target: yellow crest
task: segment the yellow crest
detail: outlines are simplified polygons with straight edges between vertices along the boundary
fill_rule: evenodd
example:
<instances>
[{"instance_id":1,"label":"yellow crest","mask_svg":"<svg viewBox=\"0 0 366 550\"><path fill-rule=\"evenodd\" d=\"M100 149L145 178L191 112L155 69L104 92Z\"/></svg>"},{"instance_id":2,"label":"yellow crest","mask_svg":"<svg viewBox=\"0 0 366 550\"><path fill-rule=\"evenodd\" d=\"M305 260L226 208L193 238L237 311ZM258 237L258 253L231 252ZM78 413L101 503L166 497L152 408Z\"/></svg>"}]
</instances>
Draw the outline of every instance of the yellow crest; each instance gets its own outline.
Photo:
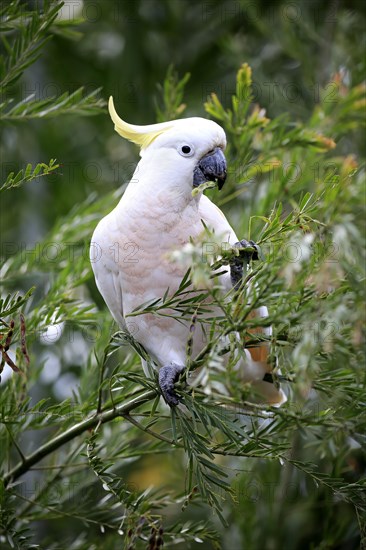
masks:
<instances>
[{"instance_id":1,"label":"yellow crest","mask_svg":"<svg viewBox=\"0 0 366 550\"><path fill-rule=\"evenodd\" d=\"M116 132L124 138L138 145L143 149L150 145L158 136L172 127L172 123L168 122L142 126L130 124L122 120L117 113L114 106L113 97L110 95L108 108L110 115L114 123Z\"/></svg>"}]
</instances>

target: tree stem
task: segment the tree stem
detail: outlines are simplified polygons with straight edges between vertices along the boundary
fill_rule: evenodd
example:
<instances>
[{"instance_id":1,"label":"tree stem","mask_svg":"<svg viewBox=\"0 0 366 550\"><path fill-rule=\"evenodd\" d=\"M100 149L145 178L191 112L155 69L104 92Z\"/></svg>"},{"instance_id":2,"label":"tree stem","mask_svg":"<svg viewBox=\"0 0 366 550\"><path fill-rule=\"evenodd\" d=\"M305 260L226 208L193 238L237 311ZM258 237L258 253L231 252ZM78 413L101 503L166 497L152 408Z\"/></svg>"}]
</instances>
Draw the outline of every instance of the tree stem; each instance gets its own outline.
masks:
<instances>
[{"instance_id":1,"label":"tree stem","mask_svg":"<svg viewBox=\"0 0 366 550\"><path fill-rule=\"evenodd\" d=\"M56 436L40 447L33 453L26 457L7 473L3 477L5 487L11 482L15 480L25 473L29 471L31 467L66 443L70 441L85 431L95 428L97 425L106 423L118 417L126 417L130 411L156 397L156 391L148 391L127 402L123 403L105 411L90 417L76 424L67 430Z\"/></svg>"}]
</instances>

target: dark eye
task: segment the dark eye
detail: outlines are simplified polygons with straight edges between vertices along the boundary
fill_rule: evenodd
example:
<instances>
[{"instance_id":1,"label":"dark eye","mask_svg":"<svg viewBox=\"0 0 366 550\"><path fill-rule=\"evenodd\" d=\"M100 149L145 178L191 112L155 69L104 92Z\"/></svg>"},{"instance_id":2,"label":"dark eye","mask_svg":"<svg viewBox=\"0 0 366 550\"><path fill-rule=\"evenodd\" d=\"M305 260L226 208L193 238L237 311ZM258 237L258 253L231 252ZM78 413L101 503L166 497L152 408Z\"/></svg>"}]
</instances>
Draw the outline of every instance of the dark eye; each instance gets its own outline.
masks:
<instances>
[{"instance_id":1,"label":"dark eye","mask_svg":"<svg viewBox=\"0 0 366 550\"><path fill-rule=\"evenodd\" d=\"M182 156L189 157L193 155L194 153L194 149L191 145L185 144L181 144L178 149L178 151Z\"/></svg>"}]
</instances>

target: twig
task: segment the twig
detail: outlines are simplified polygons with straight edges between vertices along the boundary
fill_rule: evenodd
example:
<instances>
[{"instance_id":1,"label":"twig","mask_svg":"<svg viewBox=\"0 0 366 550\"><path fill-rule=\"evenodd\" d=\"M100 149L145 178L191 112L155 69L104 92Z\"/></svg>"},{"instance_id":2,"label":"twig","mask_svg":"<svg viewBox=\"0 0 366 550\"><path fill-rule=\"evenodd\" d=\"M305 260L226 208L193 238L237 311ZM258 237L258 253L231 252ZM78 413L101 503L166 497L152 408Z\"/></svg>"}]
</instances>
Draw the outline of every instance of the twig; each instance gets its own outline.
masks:
<instances>
[{"instance_id":1,"label":"twig","mask_svg":"<svg viewBox=\"0 0 366 550\"><path fill-rule=\"evenodd\" d=\"M134 418L130 415L128 413L125 417L125 419L132 423L134 426L150 435L155 438L174 446L175 447L179 447L184 448L183 445L179 444L175 441L168 438L154 431L149 428L144 426L140 423Z\"/></svg>"},{"instance_id":2,"label":"twig","mask_svg":"<svg viewBox=\"0 0 366 550\"><path fill-rule=\"evenodd\" d=\"M88 430L95 428L99 424L103 424L121 416L124 417L132 410L152 399L156 397L156 391L149 391L133 399L116 407L90 417L83 421L76 424L64 432L61 433L40 447L33 453L26 457L11 470L3 476L5 486L14 481L29 470L34 465L66 443Z\"/></svg>"}]
</instances>

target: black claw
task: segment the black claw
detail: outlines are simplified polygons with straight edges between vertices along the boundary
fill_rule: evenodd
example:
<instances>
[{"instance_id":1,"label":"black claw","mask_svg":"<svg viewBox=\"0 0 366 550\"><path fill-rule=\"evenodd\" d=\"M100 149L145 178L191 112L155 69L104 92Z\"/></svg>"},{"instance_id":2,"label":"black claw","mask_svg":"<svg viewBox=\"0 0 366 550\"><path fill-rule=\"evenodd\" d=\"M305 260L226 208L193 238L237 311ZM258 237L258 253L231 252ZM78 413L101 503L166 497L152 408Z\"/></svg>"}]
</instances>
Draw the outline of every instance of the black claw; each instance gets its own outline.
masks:
<instances>
[{"instance_id":1,"label":"black claw","mask_svg":"<svg viewBox=\"0 0 366 550\"><path fill-rule=\"evenodd\" d=\"M243 267L242 260L238 258L236 258L230 262L230 269L231 283L234 289L237 290L240 286L243 276Z\"/></svg>"},{"instance_id":2,"label":"black claw","mask_svg":"<svg viewBox=\"0 0 366 550\"><path fill-rule=\"evenodd\" d=\"M167 404L172 407L179 404L180 400L175 391L174 390L174 385L183 369L183 368L173 363L172 364L160 368L158 378L159 376L159 385L163 396Z\"/></svg>"},{"instance_id":3,"label":"black claw","mask_svg":"<svg viewBox=\"0 0 366 550\"><path fill-rule=\"evenodd\" d=\"M239 248L239 256L247 260L247 261L252 260L258 260L259 258L259 252L260 250L258 245L252 240L248 241L244 239L234 244L234 246L238 248ZM252 252L241 250L240 249L244 249L247 248L254 248L254 251Z\"/></svg>"},{"instance_id":4,"label":"black claw","mask_svg":"<svg viewBox=\"0 0 366 550\"><path fill-rule=\"evenodd\" d=\"M249 263L250 260L259 260L259 248L257 244L252 240L248 241L244 239L241 240L233 245L239 249L239 256L234 257L230 263L230 270L231 280L232 286L236 289L240 288L240 284L243 277L243 263ZM254 248L253 252L242 250L247 248Z\"/></svg>"},{"instance_id":5,"label":"black claw","mask_svg":"<svg viewBox=\"0 0 366 550\"><path fill-rule=\"evenodd\" d=\"M263 381L264 381L274 384L274 379L272 373L267 373L269 372L265 373L264 378L263 376Z\"/></svg>"}]
</instances>

